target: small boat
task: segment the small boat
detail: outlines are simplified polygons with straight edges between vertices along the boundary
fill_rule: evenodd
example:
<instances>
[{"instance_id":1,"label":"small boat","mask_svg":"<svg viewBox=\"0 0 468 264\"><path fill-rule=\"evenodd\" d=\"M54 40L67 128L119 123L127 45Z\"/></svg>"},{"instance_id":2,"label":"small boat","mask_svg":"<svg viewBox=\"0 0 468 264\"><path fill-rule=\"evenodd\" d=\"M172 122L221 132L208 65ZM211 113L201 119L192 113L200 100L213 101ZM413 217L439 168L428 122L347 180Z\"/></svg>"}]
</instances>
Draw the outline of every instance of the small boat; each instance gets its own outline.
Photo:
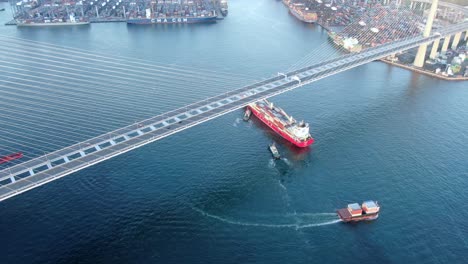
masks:
<instances>
[{"instance_id":1,"label":"small boat","mask_svg":"<svg viewBox=\"0 0 468 264\"><path fill-rule=\"evenodd\" d=\"M228 14L228 9L224 8L219 9L221 10L221 14L224 16L227 16Z\"/></svg>"},{"instance_id":2,"label":"small boat","mask_svg":"<svg viewBox=\"0 0 468 264\"><path fill-rule=\"evenodd\" d=\"M275 143L273 143L269 145L269 149L275 159L280 159L280 157L281 157L277 148L276 147Z\"/></svg>"},{"instance_id":3,"label":"small boat","mask_svg":"<svg viewBox=\"0 0 468 264\"><path fill-rule=\"evenodd\" d=\"M5 11L5 8L1 8L0 11Z\"/></svg>"},{"instance_id":4,"label":"small boat","mask_svg":"<svg viewBox=\"0 0 468 264\"><path fill-rule=\"evenodd\" d=\"M248 121L250 118L252 113L250 109L248 108L247 108L244 113L243 121L244 119L244 121Z\"/></svg>"},{"instance_id":5,"label":"small boat","mask_svg":"<svg viewBox=\"0 0 468 264\"><path fill-rule=\"evenodd\" d=\"M23 157L23 153L21 152L16 152L18 153L14 153L6 156L0 157L0 164L6 163L10 161L18 159Z\"/></svg>"},{"instance_id":6,"label":"small boat","mask_svg":"<svg viewBox=\"0 0 468 264\"><path fill-rule=\"evenodd\" d=\"M361 206L358 203L348 204L347 208L344 208L337 210L337 214L343 222L354 222L366 220L368 221L377 219L379 214L380 208L379 204L375 201L370 200L368 201L364 201Z\"/></svg>"}]
</instances>

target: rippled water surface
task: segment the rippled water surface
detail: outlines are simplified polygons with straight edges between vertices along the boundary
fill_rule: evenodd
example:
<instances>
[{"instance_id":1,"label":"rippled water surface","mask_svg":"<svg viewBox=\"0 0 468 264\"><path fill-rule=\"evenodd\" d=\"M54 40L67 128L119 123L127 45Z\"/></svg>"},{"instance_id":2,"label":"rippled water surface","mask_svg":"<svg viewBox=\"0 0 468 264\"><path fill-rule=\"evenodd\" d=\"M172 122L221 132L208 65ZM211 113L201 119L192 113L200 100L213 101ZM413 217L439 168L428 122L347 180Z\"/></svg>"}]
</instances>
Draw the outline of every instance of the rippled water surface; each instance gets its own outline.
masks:
<instances>
[{"instance_id":1,"label":"rippled water surface","mask_svg":"<svg viewBox=\"0 0 468 264\"><path fill-rule=\"evenodd\" d=\"M316 142L310 149L298 150L277 136L254 118L243 123L241 111L229 114L76 173L0 203L0 263L360 263L464 263L468 254L467 232L468 166L468 91L466 83L440 81L378 62L374 62L270 99L297 118L309 121ZM278 0L231 0L229 18L214 25L155 27L136 27L123 24L96 24L80 28L31 29L0 26L0 34L84 49L110 56L125 56L146 60L152 63L172 63L248 75L253 81L284 70L318 46L325 53L333 48L327 43L326 33L316 26L307 26L296 21ZM377 199L382 206L382 213L377 221L347 225L337 221L333 211L349 203ZM284 158L273 162L267 147L274 140ZM0 21L9 20L8 12L0 12ZM200 85L199 89L215 92L214 88ZM115 120L124 124L134 120Z\"/></svg>"}]
</instances>

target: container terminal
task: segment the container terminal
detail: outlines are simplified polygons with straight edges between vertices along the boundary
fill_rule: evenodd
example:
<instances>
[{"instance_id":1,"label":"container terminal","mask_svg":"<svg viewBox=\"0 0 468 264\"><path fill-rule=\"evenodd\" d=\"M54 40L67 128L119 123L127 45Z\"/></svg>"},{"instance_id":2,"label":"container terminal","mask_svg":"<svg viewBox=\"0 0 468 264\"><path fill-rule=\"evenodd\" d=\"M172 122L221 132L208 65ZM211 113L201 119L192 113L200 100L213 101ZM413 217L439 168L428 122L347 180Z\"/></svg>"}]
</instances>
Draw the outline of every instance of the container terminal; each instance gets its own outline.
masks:
<instances>
[{"instance_id":1,"label":"container terminal","mask_svg":"<svg viewBox=\"0 0 468 264\"><path fill-rule=\"evenodd\" d=\"M414 35L421 34L424 24L425 11L417 10L413 10L397 5L394 1L384 5L379 1L321 0L282 0L292 15L301 21L308 23L315 22L328 31L330 39L337 45L350 52L358 52L365 48L371 47L400 39L403 36ZM457 21L451 20L451 16L444 18L442 14L436 21L434 28L436 29ZM459 19L464 19L463 14L455 16ZM390 26L398 24L398 27Z\"/></svg>"},{"instance_id":2,"label":"container terminal","mask_svg":"<svg viewBox=\"0 0 468 264\"><path fill-rule=\"evenodd\" d=\"M331 40L337 45L350 52L359 52L363 49L373 47L406 37L421 34L422 30L424 26L422 18L409 10L393 8L389 6L384 6L378 5L371 9L368 9L360 18L355 20L338 32L332 31L328 33ZM398 27L390 26L396 24L400 25Z\"/></svg>"},{"instance_id":3,"label":"container terminal","mask_svg":"<svg viewBox=\"0 0 468 264\"><path fill-rule=\"evenodd\" d=\"M387 5L380 1L318 0L282 0L288 8L290 13L302 22L311 23L307 16L315 15L315 22L328 31L329 40L338 48L346 52L360 52L364 49L373 47L403 38L422 34L425 25L424 19L427 15L428 10L416 10L403 6L399 6L393 1L389 1ZM468 47L462 43L459 47L449 49L436 54L428 59L423 68L415 69L411 66L415 57L415 50L410 50L401 54L397 54L381 60L387 63L446 80L466 80L468 76ZM433 31L437 32L438 29L460 21L466 18L467 11L463 12L464 7L457 8L438 12L433 25Z\"/></svg>"},{"instance_id":4,"label":"container terminal","mask_svg":"<svg viewBox=\"0 0 468 264\"><path fill-rule=\"evenodd\" d=\"M130 24L151 24L196 23L215 22L227 14L228 10L227 0L142 0L81 0L77 1L71 0L25 0L17 2L14 0L10 0L10 5L15 18L6 25L31 26L85 25L91 23L114 22L126 22Z\"/></svg>"}]
</instances>

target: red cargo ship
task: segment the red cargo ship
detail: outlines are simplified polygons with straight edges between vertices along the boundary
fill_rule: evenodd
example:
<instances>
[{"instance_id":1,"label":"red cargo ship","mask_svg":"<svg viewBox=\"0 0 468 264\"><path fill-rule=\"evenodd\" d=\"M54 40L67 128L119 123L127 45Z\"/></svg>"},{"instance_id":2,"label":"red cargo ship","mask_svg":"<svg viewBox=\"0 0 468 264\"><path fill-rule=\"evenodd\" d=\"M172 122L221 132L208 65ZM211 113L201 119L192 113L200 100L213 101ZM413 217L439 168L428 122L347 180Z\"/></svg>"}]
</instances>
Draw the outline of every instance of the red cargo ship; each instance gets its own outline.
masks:
<instances>
[{"instance_id":1,"label":"red cargo ship","mask_svg":"<svg viewBox=\"0 0 468 264\"><path fill-rule=\"evenodd\" d=\"M371 201L364 201L361 206L357 203L349 204L347 208L343 208L336 211L338 215L343 222L360 221L364 220L368 220L368 221L377 219L380 208L377 202Z\"/></svg>"},{"instance_id":2,"label":"red cargo ship","mask_svg":"<svg viewBox=\"0 0 468 264\"><path fill-rule=\"evenodd\" d=\"M23 157L23 153L21 152L16 152L18 153L14 153L6 156L0 157L0 164L2 164L13 160L18 159Z\"/></svg>"},{"instance_id":3,"label":"red cargo ship","mask_svg":"<svg viewBox=\"0 0 468 264\"><path fill-rule=\"evenodd\" d=\"M299 147L306 147L312 144L314 140L309 133L309 124L302 122L298 122L291 116L285 113L284 110L273 105L273 103L264 100L257 102L253 103L248 106L251 109L252 113L268 126L280 135L285 139Z\"/></svg>"}]
</instances>

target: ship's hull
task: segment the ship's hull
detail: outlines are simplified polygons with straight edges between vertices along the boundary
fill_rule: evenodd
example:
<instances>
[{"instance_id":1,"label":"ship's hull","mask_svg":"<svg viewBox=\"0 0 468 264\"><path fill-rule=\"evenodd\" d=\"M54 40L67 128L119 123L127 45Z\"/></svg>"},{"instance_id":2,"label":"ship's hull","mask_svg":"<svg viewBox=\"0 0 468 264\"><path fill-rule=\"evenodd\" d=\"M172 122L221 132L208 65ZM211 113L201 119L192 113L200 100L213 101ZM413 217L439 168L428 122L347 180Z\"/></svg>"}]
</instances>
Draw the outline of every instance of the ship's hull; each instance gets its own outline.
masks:
<instances>
[{"instance_id":1,"label":"ship's hull","mask_svg":"<svg viewBox=\"0 0 468 264\"><path fill-rule=\"evenodd\" d=\"M282 129L277 126L265 118L265 116L254 108L254 107L249 106L250 109L254 115L258 118L265 124L273 130L278 134L288 141L299 147L303 148L311 145L314 141L313 137L306 141L299 141L293 138L282 130Z\"/></svg>"},{"instance_id":2,"label":"ship's hull","mask_svg":"<svg viewBox=\"0 0 468 264\"><path fill-rule=\"evenodd\" d=\"M53 22L47 23L43 22L35 23L34 22L30 23L24 23L18 22L17 25L19 27L40 27L59 26L77 26L88 25L91 23L89 22Z\"/></svg>"},{"instance_id":3,"label":"ship's hull","mask_svg":"<svg viewBox=\"0 0 468 264\"><path fill-rule=\"evenodd\" d=\"M348 218L342 218L340 219L344 222L353 222L366 221L370 221L374 220L378 218L378 214L374 214L372 215L368 215L356 217Z\"/></svg>"},{"instance_id":4,"label":"ship's hull","mask_svg":"<svg viewBox=\"0 0 468 264\"><path fill-rule=\"evenodd\" d=\"M9 155L1 157L0 158L0 164L6 163L10 161L18 159L23 157L23 154L21 152L17 152L19 153L16 153Z\"/></svg>"},{"instance_id":5,"label":"ship's hull","mask_svg":"<svg viewBox=\"0 0 468 264\"><path fill-rule=\"evenodd\" d=\"M212 23L216 22L217 18L217 16L209 16L205 17L179 17L157 18L131 18L127 20L127 24L186 24L207 23Z\"/></svg>"}]
</instances>

